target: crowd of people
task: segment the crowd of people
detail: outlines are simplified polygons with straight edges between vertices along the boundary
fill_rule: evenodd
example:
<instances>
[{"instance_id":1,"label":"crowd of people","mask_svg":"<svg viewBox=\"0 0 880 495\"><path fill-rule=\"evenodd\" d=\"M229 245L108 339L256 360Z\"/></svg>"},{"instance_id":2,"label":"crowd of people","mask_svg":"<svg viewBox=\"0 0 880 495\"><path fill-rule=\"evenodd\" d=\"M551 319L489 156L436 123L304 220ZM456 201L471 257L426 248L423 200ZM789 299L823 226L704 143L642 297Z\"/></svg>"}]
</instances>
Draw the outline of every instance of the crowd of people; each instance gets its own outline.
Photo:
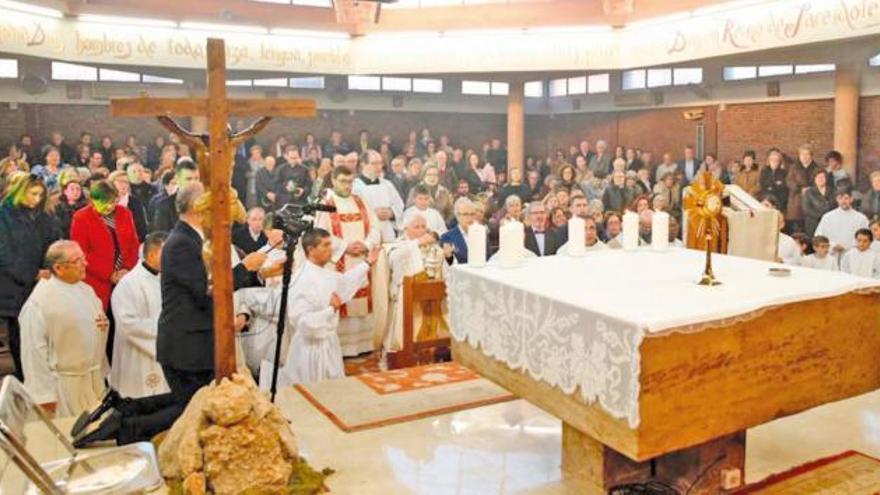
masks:
<instances>
[{"instance_id":1,"label":"crowd of people","mask_svg":"<svg viewBox=\"0 0 880 495\"><path fill-rule=\"evenodd\" d=\"M352 146L335 130L322 145L311 133L298 142L283 135L267 146L250 141L235 150L233 184L247 213L233 229L233 275L236 291L235 330L270 328L278 318L276 289L282 261L269 255L284 239L273 227L275 212L285 205L321 202L336 207L336 213L318 213L313 230L303 238L295 280L308 280L294 287L288 318L296 332L282 374L290 381L313 381L342 375L342 357L399 349L401 318L400 289L402 276L443 277L448 264L468 262L467 232L474 223L487 226L489 254L497 250L500 227L513 220L526 224L525 247L539 257L567 252L573 242L583 242L587 250L621 248L622 214L630 210L639 215L641 241L650 244L653 213L668 212L670 243L681 246L682 193L701 171L740 187L780 213L779 262L880 278L880 171L871 174L868 192L856 192L839 152L828 152L820 165L807 144L790 156L775 147L760 155L752 150L723 165L712 152L700 157L690 145L677 155L665 150L656 161L652 151L585 140L545 157L528 157L522 169L508 167L506 150L496 137L477 149L458 148L450 139L425 129L411 132L402 143L361 131ZM205 192L193 153L173 135L157 137L146 146L130 135L121 146L106 136L96 141L85 131L73 146L57 131L41 147L27 134L10 146L0 164L0 321L6 327L17 374L40 401L66 415L80 415L73 435L80 446L111 437L123 443L144 438L170 424L198 387L209 381L213 370L211 276L204 264L210 222L205 221ZM267 347L266 332L237 360L257 376ZM443 331L445 323L427 306L420 308L420 329L428 336ZM585 239L568 239L568 221L575 217L585 220ZM382 340L376 343L377 309L387 305ZM390 269L384 281L376 272L383 248Z\"/></svg>"}]
</instances>

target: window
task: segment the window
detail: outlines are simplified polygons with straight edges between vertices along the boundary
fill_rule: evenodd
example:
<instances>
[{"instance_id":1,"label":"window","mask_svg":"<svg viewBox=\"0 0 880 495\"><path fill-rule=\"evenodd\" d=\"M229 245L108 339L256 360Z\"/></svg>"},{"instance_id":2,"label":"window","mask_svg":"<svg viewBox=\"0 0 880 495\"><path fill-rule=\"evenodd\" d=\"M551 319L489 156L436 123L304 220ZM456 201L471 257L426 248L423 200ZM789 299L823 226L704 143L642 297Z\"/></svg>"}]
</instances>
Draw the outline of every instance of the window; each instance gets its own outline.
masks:
<instances>
[{"instance_id":1,"label":"window","mask_svg":"<svg viewBox=\"0 0 880 495\"><path fill-rule=\"evenodd\" d=\"M443 92L443 81L440 79L434 79L414 78L412 81L412 91L418 93L433 93L438 94Z\"/></svg>"},{"instance_id":2,"label":"window","mask_svg":"<svg viewBox=\"0 0 880 495\"><path fill-rule=\"evenodd\" d=\"M9 78L13 79L18 78L18 61L15 59L0 59L0 78Z\"/></svg>"},{"instance_id":3,"label":"window","mask_svg":"<svg viewBox=\"0 0 880 495\"><path fill-rule=\"evenodd\" d=\"M564 96L568 94L567 85L567 79L555 79L549 81L549 95L552 97Z\"/></svg>"},{"instance_id":4,"label":"window","mask_svg":"<svg viewBox=\"0 0 880 495\"><path fill-rule=\"evenodd\" d=\"M183 84L184 81L181 79L164 77L160 76L155 76L144 74L142 77L142 82L145 83L168 84Z\"/></svg>"},{"instance_id":5,"label":"window","mask_svg":"<svg viewBox=\"0 0 880 495\"><path fill-rule=\"evenodd\" d=\"M795 65L795 74L801 75L802 74L807 74L827 72L832 72L836 70L836 64L808 64L804 65Z\"/></svg>"},{"instance_id":6,"label":"window","mask_svg":"<svg viewBox=\"0 0 880 495\"><path fill-rule=\"evenodd\" d=\"M644 89L646 86L646 71L643 69L634 70L624 71L622 74L622 90Z\"/></svg>"},{"instance_id":7,"label":"window","mask_svg":"<svg viewBox=\"0 0 880 495\"><path fill-rule=\"evenodd\" d=\"M543 81L532 81L530 82L526 82L524 86L524 93L525 97L534 98L542 98L544 95Z\"/></svg>"},{"instance_id":8,"label":"window","mask_svg":"<svg viewBox=\"0 0 880 495\"><path fill-rule=\"evenodd\" d=\"M491 95L508 95L509 91L509 84L504 82L491 82Z\"/></svg>"},{"instance_id":9,"label":"window","mask_svg":"<svg viewBox=\"0 0 880 495\"><path fill-rule=\"evenodd\" d=\"M786 75L791 75L793 71L793 67L790 65L769 65L767 66L760 66L758 69L758 76L761 77L775 76Z\"/></svg>"},{"instance_id":10,"label":"window","mask_svg":"<svg viewBox=\"0 0 880 495\"><path fill-rule=\"evenodd\" d=\"M461 90L462 94L473 95L491 95L491 83L484 81L471 81L463 80L461 84Z\"/></svg>"},{"instance_id":11,"label":"window","mask_svg":"<svg viewBox=\"0 0 880 495\"><path fill-rule=\"evenodd\" d=\"M253 81L248 79L249 80L226 80L226 87L250 87L253 85Z\"/></svg>"},{"instance_id":12,"label":"window","mask_svg":"<svg viewBox=\"0 0 880 495\"><path fill-rule=\"evenodd\" d=\"M255 79L252 84L256 87L288 87L288 78L265 78L263 79Z\"/></svg>"},{"instance_id":13,"label":"window","mask_svg":"<svg viewBox=\"0 0 880 495\"><path fill-rule=\"evenodd\" d=\"M305 77L294 77L289 79L289 85L291 88L304 89L323 89L325 86L325 78L322 76L309 76Z\"/></svg>"},{"instance_id":14,"label":"window","mask_svg":"<svg viewBox=\"0 0 880 495\"><path fill-rule=\"evenodd\" d=\"M672 70L668 68L662 68L658 69L647 69L647 87L652 88L670 86L672 85Z\"/></svg>"},{"instance_id":15,"label":"window","mask_svg":"<svg viewBox=\"0 0 880 495\"><path fill-rule=\"evenodd\" d=\"M99 69L99 79L102 81L131 82L140 82L140 74L132 72L114 70L101 68L103 69Z\"/></svg>"},{"instance_id":16,"label":"window","mask_svg":"<svg viewBox=\"0 0 880 495\"><path fill-rule=\"evenodd\" d=\"M587 76L581 76L579 77L573 77L568 79L567 88L569 95L587 94Z\"/></svg>"},{"instance_id":17,"label":"window","mask_svg":"<svg viewBox=\"0 0 880 495\"><path fill-rule=\"evenodd\" d=\"M673 71L673 84L677 86L696 84L701 84L703 81L703 68L675 68Z\"/></svg>"},{"instance_id":18,"label":"window","mask_svg":"<svg viewBox=\"0 0 880 495\"><path fill-rule=\"evenodd\" d=\"M589 75L587 79L588 91L589 94L610 93L610 73L603 73L601 74L597 74Z\"/></svg>"},{"instance_id":19,"label":"window","mask_svg":"<svg viewBox=\"0 0 880 495\"><path fill-rule=\"evenodd\" d=\"M392 77L382 77L382 91L401 91L410 92L412 89L412 81L410 78Z\"/></svg>"},{"instance_id":20,"label":"window","mask_svg":"<svg viewBox=\"0 0 880 495\"><path fill-rule=\"evenodd\" d=\"M723 70L723 80L730 81L753 79L757 77L757 68L754 66L738 66L734 67L725 67Z\"/></svg>"},{"instance_id":21,"label":"window","mask_svg":"<svg viewBox=\"0 0 880 495\"><path fill-rule=\"evenodd\" d=\"M376 76L348 76L348 88L351 90L381 91L381 78Z\"/></svg>"},{"instance_id":22,"label":"window","mask_svg":"<svg viewBox=\"0 0 880 495\"><path fill-rule=\"evenodd\" d=\"M98 72L97 68L88 66L58 62L52 62L51 67L51 76L53 80L72 81L98 81Z\"/></svg>"}]
</instances>

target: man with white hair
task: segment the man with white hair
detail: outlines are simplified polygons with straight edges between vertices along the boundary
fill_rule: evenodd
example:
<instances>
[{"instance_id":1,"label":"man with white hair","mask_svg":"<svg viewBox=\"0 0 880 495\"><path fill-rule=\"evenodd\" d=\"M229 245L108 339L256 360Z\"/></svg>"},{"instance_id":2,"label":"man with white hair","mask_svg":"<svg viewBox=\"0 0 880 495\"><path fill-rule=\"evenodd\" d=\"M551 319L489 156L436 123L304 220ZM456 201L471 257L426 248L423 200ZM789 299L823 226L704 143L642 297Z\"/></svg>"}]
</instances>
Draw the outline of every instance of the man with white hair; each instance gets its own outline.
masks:
<instances>
[{"instance_id":1,"label":"man with white hair","mask_svg":"<svg viewBox=\"0 0 880 495\"><path fill-rule=\"evenodd\" d=\"M595 145L596 151L589 161L588 167L598 179L603 179L611 172L611 157L607 152L607 143L603 140L598 140Z\"/></svg>"},{"instance_id":2,"label":"man with white hair","mask_svg":"<svg viewBox=\"0 0 880 495\"><path fill-rule=\"evenodd\" d=\"M559 246L557 233L548 228L546 206L540 201L534 201L529 203L526 209L526 216L529 221L529 226L525 228L525 247L537 256L555 255Z\"/></svg>"},{"instance_id":3,"label":"man with white hair","mask_svg":"<svg viewBox=\"0 0 880 495\"><path fill-rule=\"evenodd\" d=\"M75 241L63 240L51 244L46 253L46 265L51 269L51 277L38 283L23 307L19 317L22 339L21 350L25 385L38 404L49 410L55 410L59 417L76 415L87 410L100 400L105 389L104 382L108 369L105 351L109 322L93 289L84 282L87 262L81 247Z\"/></svg>"},{"instance_id":4,"label":"man with white hair","mask_svg":"<svg viewBox=\"0 0 880 495\"><path fill-rule=\"evenodd\" d=\"M354 181L353 192L364 199L370 209L374 212L380 223L379 227L381 234L382 242L392 242L396 237L396 232L399 228L399 224L403 217L404 205L401 197L393 183L380 176L383 165L382 155L373 150L367 150L361 154L361 173Z\"/></svg>"},{"instance_id":5,"label":"man with white hair","mask_svg":"<svg viewBox=\"0 0 880 495\"><path fill-rule=\"evenodd\" d=\"M448 231L441 236L440 241L447 253L451 250L451 255L447 254L446 259L450 264L454 261L463 264L468 263L468 250L466 240L467 232L470 226L474 223L476 216L474 203L468 198L462 197L455 201L453 208L457 223L456 227Z\"/></svg>"}]
</instances>

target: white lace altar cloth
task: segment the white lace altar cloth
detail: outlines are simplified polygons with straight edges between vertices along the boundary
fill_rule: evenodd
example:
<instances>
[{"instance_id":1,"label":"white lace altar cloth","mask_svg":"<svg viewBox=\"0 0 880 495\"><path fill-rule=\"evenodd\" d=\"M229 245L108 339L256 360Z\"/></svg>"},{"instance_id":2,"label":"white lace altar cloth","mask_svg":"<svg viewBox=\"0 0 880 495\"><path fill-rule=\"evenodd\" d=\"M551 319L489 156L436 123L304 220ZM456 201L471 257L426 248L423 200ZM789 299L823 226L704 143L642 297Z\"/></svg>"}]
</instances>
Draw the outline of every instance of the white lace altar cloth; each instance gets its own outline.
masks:
<instances>
[{"instance_id":1,"label":"white lace altar cloth","mask_svg":"<svg viewBox=\"0 0 880 495\"><path fill-rule=\"evenodd\" d=\"M597 402L614 417L625 418L633 429L639 425L639 404L640 345L644 335L668 331L698 331L757 316L771 307L814 299L832 297L855 291L880 291L880 281L839 273L792 266L790 277L771 277L767 269L783 265L733 256L713 255L713 270L722 285L709 288L695 284L704 269L704 252L674 248L659 253L646 248L629 252L621 250L592 251L579 258L561 255L526 260L517 268L454 266L446 282L452 337L481 349L486 354L572 395L578 389L585 404Z\"/></svg>"}]
</instances>

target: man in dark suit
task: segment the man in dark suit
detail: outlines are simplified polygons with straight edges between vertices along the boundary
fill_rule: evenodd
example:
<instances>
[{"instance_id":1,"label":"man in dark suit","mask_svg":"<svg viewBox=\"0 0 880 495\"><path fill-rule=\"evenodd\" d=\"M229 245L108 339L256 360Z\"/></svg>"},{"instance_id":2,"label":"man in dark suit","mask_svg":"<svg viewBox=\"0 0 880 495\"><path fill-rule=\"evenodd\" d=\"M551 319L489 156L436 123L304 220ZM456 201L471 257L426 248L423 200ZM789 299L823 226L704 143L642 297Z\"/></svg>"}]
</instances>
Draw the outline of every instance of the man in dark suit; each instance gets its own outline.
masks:
<instances>
[{"instance_id":1,"label":"man in dark suit","mask_svg":"<svg viewBox=\"0 0 880 495\"><path fill-rule=\"evenodd\" d=\"M193 207L205 188L196 181L180 189L175 196L179 217L164 246L161 259L161 278L162 306L158 322L156 354L171 392L166 394L137 399L122 398L111 389L96 410L84 413L76 422L71 434L78 449L95 442L115 439L119 445L146 440L169 428L180 415L198 389L210 383L214 375L213 303L209 285L208 275L202 256L204 238L200 215ZM245 257L233 270L235 289L251 284L254 274L265 262L266 254L257 252ZM97 420L109 412L109 416L98 424Z\"/></svg>"},{"instance_id":2,"label":"man in dark suit","mask_svg":"<svg viewBox=\"0 0 880 495\"><path fill-rule=\"evenodd\" d=\"M235 225L233 229L232 240L233 245L238 248L246 254L254 252L265 246L268 241L264 231L265 211L260 207L254 207L249 210L245 224Z\"/></svg>"},{"instance_id":3,"label":"man in dark suit","mask_svg":"<svg viewBox=\"0 0 880 495\"><path fill-rule=\"evenodd\" d=\"M700 171L701 165L700 161L695 157L695 148L691 145L687 145L684 150L684 159L677 162L678 169L684 173L685 183L684 185L690 184L694 179L699 171Z\"/></svg>"},{"instance_id":4,"label":"man in dark suit","mask_svg":"<svg viewBox=\"0 0 880 495\"><path fill-rule=\"evenodd\" d=\"M178 213L176 207L176 193L167 196L159 200L155 208L153 219L151 223L151 232L159 231L170 232L175 226L178 220ZM195 163L189 158L184 157L179 159L175 167L175 178L178 190L183 188L192 183L199 181L199 172Z\"/></svg>"},{"instance_id":5,"label":"man in dark suit","mask_svg":"<svg viewBox=\"0 0 880 495\"><path fill-rule=\"evenodd\" d=\"M554 230L549 230L547 224L547 213L545 205L542 202L536 201L531 203L527 206L526 213L530 221L530 226L526 227L525 232L525 247L539 257L551 255L555 255L559 247L557 234Z\"/></svg>"}]
</instances>

